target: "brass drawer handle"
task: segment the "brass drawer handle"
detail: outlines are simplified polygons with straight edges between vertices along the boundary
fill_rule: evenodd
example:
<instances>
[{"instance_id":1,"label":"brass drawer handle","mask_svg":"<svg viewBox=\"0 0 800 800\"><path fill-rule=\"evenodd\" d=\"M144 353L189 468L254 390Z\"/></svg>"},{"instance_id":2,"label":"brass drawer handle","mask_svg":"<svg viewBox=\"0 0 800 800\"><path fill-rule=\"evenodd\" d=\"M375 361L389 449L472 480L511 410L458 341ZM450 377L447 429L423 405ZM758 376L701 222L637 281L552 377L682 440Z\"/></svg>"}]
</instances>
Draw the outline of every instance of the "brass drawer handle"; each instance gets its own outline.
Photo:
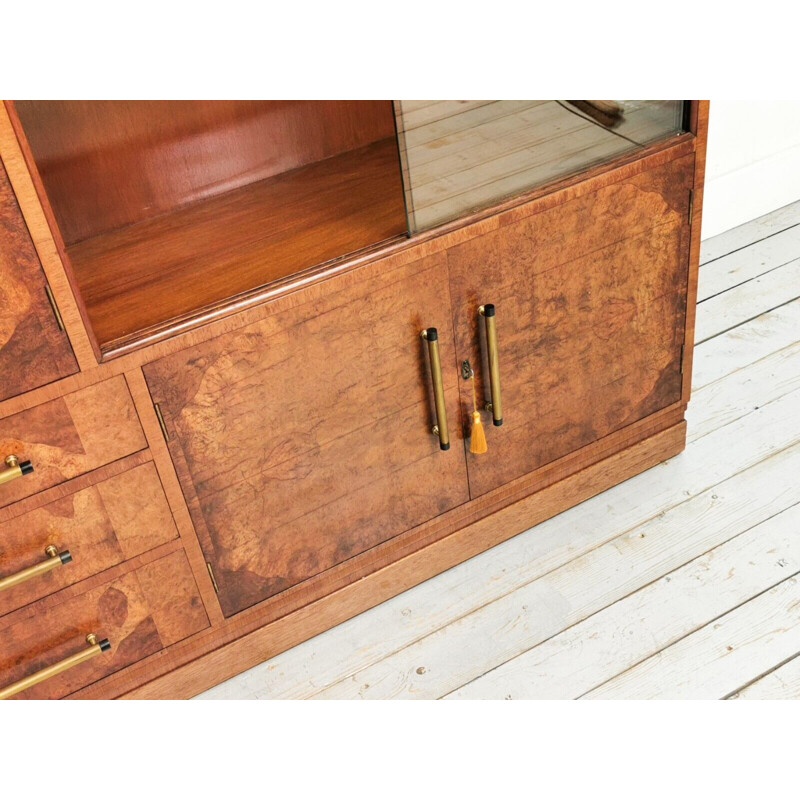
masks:
<instances>
[{"instance_id":1,"label":"brass drawer handle","mask_svg":"<svg viewBox=\"0 0 800 800\"><path fill-rule=\"evenodd\" d=\"M32 463L29 461L19 461L18 457L12 454L5 458L6 469L0 470L0 485L8 482L24 475L32 473L34 470Z\"/></svg>"},{"instance_id":2,"label":"brass drawer handle","mask_svg":"<svg viewBox=\"0 0 800 800\"><path fill-rule=\"evenodd\" d=\"M498 347L495 315L496 311L494 304L486 304L479 307L479 312L484 318L485 324L490 376L491 403L486 404L486 410L491 410L494 426L501 426L503 422L502 406L500 384Z\"/></svg>"},{"instance_id":3,"label":"brass drawer handle","mask_svg":"<svg viewBox=\"0 0 800 800\"><path fill-rule=\"evenodd\" d=\"M59 553L58 549L53 545L48 545L44 551L47 556L46 560L4 578L0 578L0 591L10 588L51 570L58 566L64 565L72 561L72 556L68 550Z\"/></svg>"},{"instance_id":4,"label":"brass drawer handle","mask_svg":"<svg viewBox=\"0 0 800 800\"><path fill-rule=\"evenodd\" d=\"M92 658L110 649L111 645L108 639L99 640L93 632L86 636L86 642L90 646L74 654L51 666L45 668L1 689L0 690L0 700L4 700L68 669Z\"/></svg>"},{"instance_id":5,"label":"brass drawer handle","mask_svg":"<svg viewBox=\"0 0 800 800\"><path fill-rule=\"evenodd\" d=\"M431 368L437 423L433 429L433 433L438 436L441 450L448 450L450 446L441 364L438 343L438 332L436 328L428 328L421 332L421 337L427 341Z\"/></svg>"}]
</instances>

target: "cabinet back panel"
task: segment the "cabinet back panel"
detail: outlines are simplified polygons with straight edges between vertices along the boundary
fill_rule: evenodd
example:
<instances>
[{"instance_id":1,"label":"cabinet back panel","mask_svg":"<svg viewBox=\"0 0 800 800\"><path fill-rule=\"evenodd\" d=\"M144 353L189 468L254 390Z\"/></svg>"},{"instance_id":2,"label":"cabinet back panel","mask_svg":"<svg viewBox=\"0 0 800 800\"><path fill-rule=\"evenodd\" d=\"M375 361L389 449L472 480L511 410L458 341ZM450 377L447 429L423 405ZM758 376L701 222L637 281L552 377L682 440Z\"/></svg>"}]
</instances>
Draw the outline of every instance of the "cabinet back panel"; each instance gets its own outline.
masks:
<instances>
[{"instance_id":1,"label":"cabinet back panel","mask_svg":"<svg viewBox=\"0 0 800 800\"><path fill-rule=\"evenodd\" d=\"M16 101L15 106L64 240L67 245L104 233L311 163L394 136L394 114L391 101Z\"/></svg>"}]
</instances>

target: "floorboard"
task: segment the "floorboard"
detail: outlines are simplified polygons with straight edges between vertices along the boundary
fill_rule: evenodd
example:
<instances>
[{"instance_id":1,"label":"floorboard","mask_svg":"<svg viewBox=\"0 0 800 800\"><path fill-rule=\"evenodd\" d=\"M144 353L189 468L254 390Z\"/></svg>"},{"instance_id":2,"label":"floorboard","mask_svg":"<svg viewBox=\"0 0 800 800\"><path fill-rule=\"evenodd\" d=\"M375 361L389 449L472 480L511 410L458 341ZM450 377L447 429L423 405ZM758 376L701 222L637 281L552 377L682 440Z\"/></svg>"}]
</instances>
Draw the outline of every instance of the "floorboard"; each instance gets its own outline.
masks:
<instances>
[{"instance_id":1,"label":"floorboard","mask_svg":"<svg viewBox=\"0 0 800 800\"><path fill-rule=\"evenodd\" d=\"M800 489L793 478L800 470L800 298L800 210L800 201L703 243L692 398L688 411L689 441L684 453L205 693L203 698L473 698L668 697L760 699L800 697ZM419 119L435 118L442 129L456 124L457 110L419 105ZM467 113L489 117L490 109L478 104Z\"/></svg>"},{"instance_id":2,"label":"floorboard","mask_svg":"<svg viewBox=\"0 0 800 800\"><path fill-rule=\"evenodd\" d=\"M764 672L800 650L800 581L794 576L721 617L587 694L588 699L699 699L724 698L746 682L750 676Z\"/></svg>"},{"instance_id":3,"label":"floorboard","mask_svg":"<svg viewBox=\"0 0 800 800\"><path fill-rule=\"evenodd\" d=\"M759 247L749 247L722 257L706 265L700 270L698 286L698 303L783 266L796 259L800 250L800 224L778 233L759 243Z\"/></svg>"},{"instance_id":4,"label":"floorboard","mask_svg":"<svg viewBox=\"0 0 800 800\"><path fill-rule=\"evenodd\" d=\"M786 471L800 470L800 447L795 447L764 461L646 523L570 561L561 568L515 590L361 672L316 695L321 698L377 698L394 697L428 699L440 698L637 590L644 585L775 514L788 505L800 503L800 487L783 486L778 477Z\"/></svg>"},{"instance_id":5,"label":"floorboard","mask_svg":"<svg viewBox=\"0 0 800 800\"><path fill-rule=\"evenodd\" d=\"M760 243L775 234L796 225L800 224L800 201L798 201L702 242L701 247L700 263L703 265L723 256L745 248L751 245Z\"/></svg>"},{"instance_id":6,"label":"floorboard","mask_svg":"<svg viewBox=\"0 0 800 800\"><path fill-rule=\"evenodd\" d=\"M800 257L783 266L708 299L699 305L695 335L697 344L734 328L769 311L791 302L800 296Z\"/></svg>"},{"instance_id":7,"label":"floorboard","mask_svg":"<svg viewBox=\"0 0 800 800\"><path fill-rule=\"evenodd\" d=\"M800 538L797 533L800 516L800 506L794 506L722 544L574 626L451 694L450 698L473 699L501 697L508 699L550 699L577 698L740 605L800 572Z\"/></svg>"},{"instance_id":8,"label":"floorboard","mask_svg":"<svg viewBox=\"0 0 800 800\"><path fill-rule=\"evenodd\" d=\"M800 699L800 652L781 665L765 674L738 691L732 694L729 699L768 700Z\"/></svg>"},{"instance_id":9,"label":"floorboard","mask_svg":"<svg viewBox=\"0 0 800 800\"><path fill-rule=\"evenodd\" d=\"M771 311L764 313L752 320L711 339L696 348L694 356L692 382L694 392L733 372L797 342L800 337L800 300L796 300ZM698 311L698 319L705 312L702 303Z\"/></svg>"},{"instance_id":10,"label":"floorboard","mask_svg":"<svg viewBox=\"0 0 800 800\"><path fill-rule=\"evenodd\" d=\"M694 393L691 404L687 412L688 429L687 440L691 442L731 423L779 398L800 389L800 341L761 359L703 387Z\"/></svg>"}]
</instances>

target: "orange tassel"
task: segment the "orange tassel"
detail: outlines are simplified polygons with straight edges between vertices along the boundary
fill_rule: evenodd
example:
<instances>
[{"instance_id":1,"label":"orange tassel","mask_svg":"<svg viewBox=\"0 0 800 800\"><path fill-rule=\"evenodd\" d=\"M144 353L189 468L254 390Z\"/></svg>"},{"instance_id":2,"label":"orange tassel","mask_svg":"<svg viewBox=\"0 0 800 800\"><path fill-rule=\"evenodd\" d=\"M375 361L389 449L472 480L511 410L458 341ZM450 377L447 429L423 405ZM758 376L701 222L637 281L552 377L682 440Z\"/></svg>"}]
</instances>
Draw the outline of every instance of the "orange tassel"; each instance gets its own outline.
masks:
<instances>
[{"instance_id":1,"label":"orange tassel","mask_svg":"<svg viewBox=\"0 0 800 800\"><path fill-rule=\"evenodd\" d=\"M472 426L470 440L470 452L476 454L481 454L487 452L488 448L484 430L479 412L475 410L472 414Z\"/></svg>"},{"instance_id":2,"label":"orange tassel","mask_svg":"<svg viewBox=\"0 0 800 800\"><path fill-rule=\"evenodd\" d=\"M470 380L471 378L473 401L472 424L470 439L470 452L474 454L487 453L488 447L479 411L477 409L477 401L475 385L474 371L471 371Z\"/></svg>"}]
</instances>

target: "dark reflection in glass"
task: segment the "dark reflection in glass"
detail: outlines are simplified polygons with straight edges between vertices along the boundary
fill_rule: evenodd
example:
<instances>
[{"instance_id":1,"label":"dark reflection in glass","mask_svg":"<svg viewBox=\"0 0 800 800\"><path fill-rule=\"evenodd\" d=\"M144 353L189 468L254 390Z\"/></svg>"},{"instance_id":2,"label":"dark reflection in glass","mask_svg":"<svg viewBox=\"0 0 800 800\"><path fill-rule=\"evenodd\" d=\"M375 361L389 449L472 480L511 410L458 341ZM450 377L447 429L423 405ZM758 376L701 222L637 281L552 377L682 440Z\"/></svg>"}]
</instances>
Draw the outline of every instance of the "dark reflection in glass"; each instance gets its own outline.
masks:
<instances>
[{"instance_id":1,"label":"dark reflection in glass","mask_svg":"<svg viewBox=\"0 0 800 800\"><path fill-rule=\"evenodd\" d=\"M395 107L410 231L424 230L576 172L683 131L684 101L636 100L591 101L569 100L429 101L396 101Z\"/></svg>"}]
</instances>

